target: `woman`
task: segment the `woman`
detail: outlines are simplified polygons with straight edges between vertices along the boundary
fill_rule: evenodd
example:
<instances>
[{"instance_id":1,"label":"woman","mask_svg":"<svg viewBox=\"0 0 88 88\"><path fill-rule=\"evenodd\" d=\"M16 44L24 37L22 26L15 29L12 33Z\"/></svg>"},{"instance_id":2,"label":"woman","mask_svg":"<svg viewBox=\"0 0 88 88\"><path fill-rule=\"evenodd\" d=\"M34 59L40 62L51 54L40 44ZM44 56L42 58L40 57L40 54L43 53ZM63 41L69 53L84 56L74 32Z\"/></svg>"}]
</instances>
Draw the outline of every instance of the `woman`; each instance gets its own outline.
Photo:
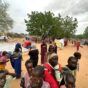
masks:
<instances>
[{"instance_id":1,"label":"woman","mask_svg":"<svg viewBox=\"0 0 88 88\"><path fill-rule=\"evenodd\" d=\"M22 56L18 48L16 49L15 50L13 54L13 59L14 67L16 75L16 78L20 78L21 76L21 64Z\"/></svg>"}]
</instances>

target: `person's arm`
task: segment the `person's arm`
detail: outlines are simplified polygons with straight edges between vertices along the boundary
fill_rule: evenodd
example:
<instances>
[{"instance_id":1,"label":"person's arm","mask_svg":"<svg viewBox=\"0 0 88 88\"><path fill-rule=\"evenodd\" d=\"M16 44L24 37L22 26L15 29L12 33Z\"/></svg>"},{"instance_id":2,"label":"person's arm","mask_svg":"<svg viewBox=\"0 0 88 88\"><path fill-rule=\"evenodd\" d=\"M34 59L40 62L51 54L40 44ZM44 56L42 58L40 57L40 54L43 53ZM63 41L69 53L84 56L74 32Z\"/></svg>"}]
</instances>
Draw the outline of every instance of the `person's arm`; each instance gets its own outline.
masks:
<instances>
[{"instance_id":1,"label":"person's arm","mask_svg":"<svg viewBox=\"0 0 88 88\"><path fill-rule=\"evenodd\" d=\"M13 77L16 77L16 74L14 73L10 73L7 69L6 71L6 75L9 75Z\"/></svg>"}]
</instances>

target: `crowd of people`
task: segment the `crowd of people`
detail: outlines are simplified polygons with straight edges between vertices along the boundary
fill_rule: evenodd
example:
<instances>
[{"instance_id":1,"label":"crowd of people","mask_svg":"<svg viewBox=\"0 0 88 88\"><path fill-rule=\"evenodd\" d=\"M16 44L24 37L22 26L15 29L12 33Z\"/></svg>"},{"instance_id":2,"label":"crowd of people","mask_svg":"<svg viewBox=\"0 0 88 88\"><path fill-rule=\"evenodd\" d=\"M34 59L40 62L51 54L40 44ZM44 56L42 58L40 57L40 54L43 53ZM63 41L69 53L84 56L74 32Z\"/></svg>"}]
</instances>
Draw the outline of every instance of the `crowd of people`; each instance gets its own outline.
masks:
<instances>
[{"instance_id":1,"label":"crowd of people","mask_svg":"<svg viewBox=\"0 0 88 88\"><path fill-rule=\"evenodd\" d=\"M13 53L8 52L4 51L0 53L0 88L10 88L9 85L10 80L14 78L17 79L21 78L20 87L21 88L76 88L75 81L76 83L76 75L77 69L79 72L79 61L81 58L81 53L77 52L79 51L73 53L73 55L68 57L67 66L66 64L63 68L61 65L61 63L59 63L58 51L56 43L52 41L52 43L51 41L48 48L47 44L45 40L42 40L40 53L36 46L36 44L31 47L29 47L29 49L28 53L29 57L27 61L25 63L26 71L24 75L21 75L22 69L22 59L23 61L22 54L22 47L20 43L17 43L16 45ZM5 68L8 61L12 62L11 63L12 68L14 69L14 73L12 73L8 72ZM39 54L41 54L41 65L38 65L39 58ZM65 47L67 44L66 42Z\"/></svg>"}]
</instances>

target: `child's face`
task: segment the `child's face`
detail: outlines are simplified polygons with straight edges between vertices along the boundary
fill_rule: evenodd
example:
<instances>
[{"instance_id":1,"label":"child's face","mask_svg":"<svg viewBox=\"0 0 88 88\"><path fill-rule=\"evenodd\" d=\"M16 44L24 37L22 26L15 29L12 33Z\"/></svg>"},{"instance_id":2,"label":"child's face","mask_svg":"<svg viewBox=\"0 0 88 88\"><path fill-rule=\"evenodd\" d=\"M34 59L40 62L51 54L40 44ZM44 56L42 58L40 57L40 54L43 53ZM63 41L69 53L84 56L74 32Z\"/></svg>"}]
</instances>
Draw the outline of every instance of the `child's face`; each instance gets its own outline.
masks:
<instances>
[{"instance_id":1,"label":"child's face","mask_svg":"<svg viewBox=\"0 0 88 88\"><path fill-rule=\"evenodd\" d=\"M34 75L33 74L30 80L30 83L32 88L41 88L42 84L42 78Z\"/></svg>"},{"instance_id":2,"label":"child's face","mask_svg":"<svg viewBox=\"0 0 88 88\"><path fill-rule=\"evenodd\" d=\"M36 72L34 72L33 70L32 75L30 79L30 82L31 88L41 88L42 84L43 81L41 76Z\"/></svg>"},{"instance_id":3,"label":"child's face","mask_svg":"<svg viewBox=\"0 0 88 88\"><path fill-rule=\"evenodd\" d=\"M33 68L33 64L32 63L28 63L26 68L27 68L28 73L31 73Z\"/></svg>"},{"instance_id":4,"label":"child's face","mask_svg":"<svg viewBox=\"0 0 88 88\"><path fill-rule=\"evenodd\" d=\"M76 59L72 59L68 64L69 64L69 66L76 69L77 67L77 60Z\"/></svg>"}]
</instances>

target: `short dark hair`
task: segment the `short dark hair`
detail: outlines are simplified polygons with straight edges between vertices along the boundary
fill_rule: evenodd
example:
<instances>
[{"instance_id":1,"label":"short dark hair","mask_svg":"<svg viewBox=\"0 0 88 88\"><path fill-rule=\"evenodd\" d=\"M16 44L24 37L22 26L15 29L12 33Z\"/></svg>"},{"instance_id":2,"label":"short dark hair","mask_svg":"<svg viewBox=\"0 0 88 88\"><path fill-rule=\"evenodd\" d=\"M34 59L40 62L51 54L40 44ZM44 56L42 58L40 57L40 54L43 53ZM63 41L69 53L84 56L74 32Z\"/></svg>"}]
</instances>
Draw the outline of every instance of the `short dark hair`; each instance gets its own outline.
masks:
<instances>
[{"instance_id":1,"label":"short dark hair","mask_svg":"<svg viewBox=\"0 0 88 88\"><path fill-rule=\"evenodd\" d=\"M37 66L33 69L33 74L34 72L37 76L42 77L43 77L44 70L44 66L39 65Z\"/></svg>"},{"instance_id":2,"label":"short dark hair","mask_svg":"<svg viewBox=\"0 0 88 88\"><path fill-rule=\"evenodd\" d=\"M81 59L81 53L77 52L75 52L74 55L77 59Z\"/></svg>"},{"instance_id":3,"label":"short dark hair","mask_svg":"<svg viewBox=\"0 0 88 88\"><path fill-rule=\"evenodd\" d=\"M53 56L53 57L49 59L49 62L53 67L58 64L58 56L56 55L57 56Z\"/></svg>"},{"instance_id":4,"label":"short dark hair","mask_svg":"<svg viewBox=\"0 0 88 88\"><path fill-rule=\"evenodd\" d=\"M8 53L5 51L3 51L2 54L4 56Z\"/></svg>"},{"instance_id":5,"label":"short dark hair","mask_svg":"<svg viewBox=\"0 0 88 88\"><path fill-rule=\"evenodd\" d=\"M72 56L71 55L68 59L68 63L72 60L74 59L77 60L76 57Z\"/></svg>"}]
</instances>

